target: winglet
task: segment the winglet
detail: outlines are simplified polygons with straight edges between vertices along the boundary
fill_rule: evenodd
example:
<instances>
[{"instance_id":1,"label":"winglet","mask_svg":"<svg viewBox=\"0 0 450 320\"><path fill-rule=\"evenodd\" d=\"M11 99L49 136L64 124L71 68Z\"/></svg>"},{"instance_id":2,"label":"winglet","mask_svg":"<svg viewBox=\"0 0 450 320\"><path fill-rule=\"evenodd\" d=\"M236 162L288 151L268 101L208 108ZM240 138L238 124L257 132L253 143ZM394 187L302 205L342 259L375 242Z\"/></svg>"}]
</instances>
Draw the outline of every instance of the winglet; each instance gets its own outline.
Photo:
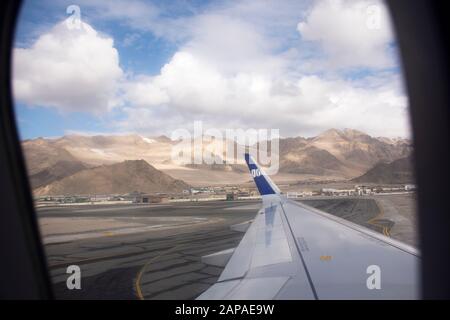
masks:
<instances>
[{"instance_id":1,"label":"winglet","mask_svg":"<svg viewBox=\"0 0 450 320\"><path fill-rule=\"evenodd\" d=\"M245 160L256 185L261 196L273 194L278 194L281 192L278 188L273 182L257 164L253 158L249 153L245 153Z\"/></svg>"}]
</instances>

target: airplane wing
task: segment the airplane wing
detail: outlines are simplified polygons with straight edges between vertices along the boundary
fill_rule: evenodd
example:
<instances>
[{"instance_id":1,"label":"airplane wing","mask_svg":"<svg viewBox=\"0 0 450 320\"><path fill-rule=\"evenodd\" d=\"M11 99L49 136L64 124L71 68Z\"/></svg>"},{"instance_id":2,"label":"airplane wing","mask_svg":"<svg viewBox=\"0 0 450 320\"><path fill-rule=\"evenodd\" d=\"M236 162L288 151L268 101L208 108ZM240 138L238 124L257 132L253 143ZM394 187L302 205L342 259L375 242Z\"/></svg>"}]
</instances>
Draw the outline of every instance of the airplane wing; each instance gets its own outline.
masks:
<instances>
[{"instance_id":1,"label":"airplane wing","mask_svg":"<svg viewBox=\"0 0 450 320\"><path fill-rule=\"evenodd\" d=\"M235 248L217 282L196 299L383 299L418 299L420 291L418 273L420 262L418 252L413 248L395 240L363 227L308 206L288 199L282 195L277 187L256 163L250 155L246 153L245 158L256 185L262 197L262 205L237 248Z\"/></svg>"}]
</instances>

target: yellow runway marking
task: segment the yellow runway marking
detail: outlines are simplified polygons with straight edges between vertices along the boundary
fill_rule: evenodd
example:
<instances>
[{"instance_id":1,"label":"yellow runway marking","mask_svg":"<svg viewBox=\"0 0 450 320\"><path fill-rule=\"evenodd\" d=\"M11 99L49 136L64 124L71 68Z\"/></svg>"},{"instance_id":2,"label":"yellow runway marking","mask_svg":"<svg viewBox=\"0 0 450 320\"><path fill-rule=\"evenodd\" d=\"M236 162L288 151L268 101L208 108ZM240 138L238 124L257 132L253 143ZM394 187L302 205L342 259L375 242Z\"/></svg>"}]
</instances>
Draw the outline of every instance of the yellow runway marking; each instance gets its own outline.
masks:
<instances>
[{"instance_id":1,"label":"yellow runway marking","mask_svg":"<svg viewBox=\"0 0 450 320\"><path fill-rule=\"evenodd\" d=\"M152 263L159 258L173 251L177 248L181 246L179 245L172 247L151 259L143 265L138 274L135 281L135 287L137 295L140 300L145 300L145 298L142 293L141 287L140 286L140 282L143 274L147 266Z\"/></svg>"},{"instance_id":2,"label":"yellow runway marking","mask_svg":"<svg viewBox=\"0 0 450 320\"><path fill-rule=\"evenodd\" d=\"M382 206L377 202L377 205L380 210L379 214L375 217L367 221L368 223L378 227L382 227L382 231L385 236L390 237L390 233L388 227L382 225L375 222L377 220L384 216L384 210Z\"/></svg>"}]
</instances>

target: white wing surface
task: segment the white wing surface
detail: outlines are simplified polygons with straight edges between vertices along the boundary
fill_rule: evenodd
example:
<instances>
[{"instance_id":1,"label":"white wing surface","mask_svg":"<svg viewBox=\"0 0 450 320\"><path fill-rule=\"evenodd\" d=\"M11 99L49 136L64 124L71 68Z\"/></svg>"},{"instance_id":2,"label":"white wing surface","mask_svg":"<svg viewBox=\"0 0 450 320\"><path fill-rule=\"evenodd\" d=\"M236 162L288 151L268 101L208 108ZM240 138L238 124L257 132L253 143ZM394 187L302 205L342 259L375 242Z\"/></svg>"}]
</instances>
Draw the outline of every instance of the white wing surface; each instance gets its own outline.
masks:
<instances>
[{"instance_id":1,"label":"white wing surface","mask_svg":"<svg viewBox=\"0 0 450 320\"><path fill-rule=\"evenodd\" d=\"M216 284L200 295L197 299L414 299L419 298L418 270L420 262L418 252L413 248L376 232L337 217L288 199L282 195L276 186L255 162L250 155L246 154L246 161L263 200L262 206L226 265Z\"/></svg>"}]
</instances>

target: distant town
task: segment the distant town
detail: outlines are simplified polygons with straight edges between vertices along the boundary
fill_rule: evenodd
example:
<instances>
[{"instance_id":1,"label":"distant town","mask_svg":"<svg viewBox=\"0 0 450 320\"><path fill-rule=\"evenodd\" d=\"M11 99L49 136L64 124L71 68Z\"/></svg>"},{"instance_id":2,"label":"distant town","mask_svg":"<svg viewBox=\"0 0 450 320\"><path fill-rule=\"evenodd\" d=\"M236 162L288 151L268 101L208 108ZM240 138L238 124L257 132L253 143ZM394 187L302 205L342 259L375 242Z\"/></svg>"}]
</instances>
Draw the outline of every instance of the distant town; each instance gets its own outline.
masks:
<instances>
[{"instance_id":1,"label":"distant town","mask_svg":"<svg viewBox=\"0 0 450 320\"><path fill-rule=\"evenodd\" d=\"M228 201L254 199L261 198L255 187L230 186L208 186L186 189L179 193L147 193L136 191L124 194L104 194L82 195L68 195L40 196L35 198L36 203L41 205L62 204L124 204L128 203L143 204L158 203L200 201ZM297 198L331 196L338 197L401 193L410 193L416 191L416 185L412 184L401 184L399 185L354 185L353 187L337 188L319 188L315 190L305 190L291 191L296 189L289 185L284 186L286 190L292 190L285 193L288 198Z\"/></svg>"}]
</instances>

